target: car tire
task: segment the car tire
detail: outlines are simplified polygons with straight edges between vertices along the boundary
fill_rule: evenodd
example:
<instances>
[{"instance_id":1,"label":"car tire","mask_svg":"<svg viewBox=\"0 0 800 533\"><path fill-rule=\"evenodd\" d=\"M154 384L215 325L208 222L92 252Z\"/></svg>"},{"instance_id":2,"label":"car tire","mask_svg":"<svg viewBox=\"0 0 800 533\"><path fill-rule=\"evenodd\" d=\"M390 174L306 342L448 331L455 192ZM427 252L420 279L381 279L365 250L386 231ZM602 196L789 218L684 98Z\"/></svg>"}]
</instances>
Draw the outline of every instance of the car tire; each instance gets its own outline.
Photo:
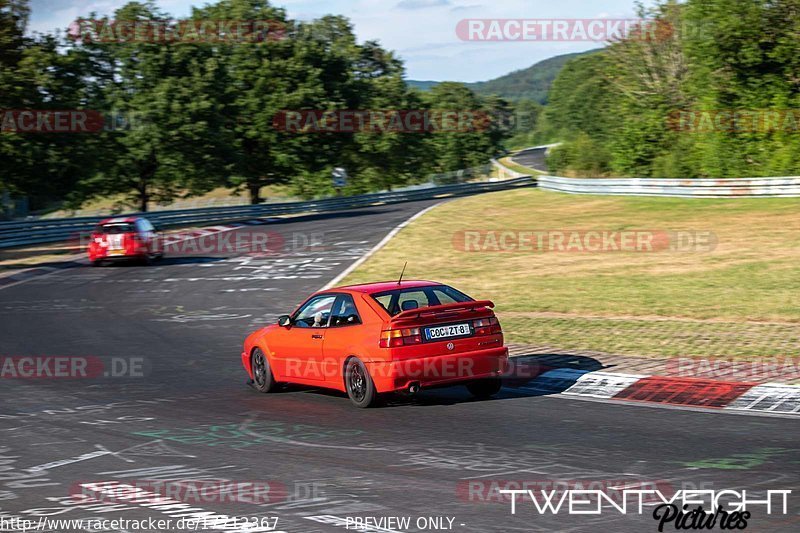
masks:
<instances>
[{"instance_id":1,"label":"car tire","mask_svg":"<svg viewBox=\"0 0 800 533\"><path fill-rule=\"evenodd\" d=\"M262 351L258 347L251 353L251 366L253 377L253 387L260 392L265 393L272 392L277 388L277 384L272 373L268 360Z\"/></svg>"},{"instance_id":2,"label":"car tire","mask_svg":"<svg viewBox=\"0 0 800 533\"><path fill-rule=\"evenodd\" d=\"M98 259L91 261L91 266L95 267L99 267L103 265L103 261L99 259Z\"/></svg>"},{"instance_id":3,"label":"car tire","mask_svg":"<svg viewBox=\"0 0 800 533\"><path fill-rule=\"evenodd\" d=\"M363 362L354 356L348 360L345 367L345 386L348 396L353 404L360 408L367 408L377 405L378 395L373 381Z\"/></svg>"},{"instance_id":4,"label":"car tire","mask_svg":"<svg viewBox=\"0 0 800 533\"><path fill-rule=\"evenodd\" d=\"M478 398L488 398L495 395L501 390L502 382L500 378L487 378L468 383L467 386L468 391L474 396Z\"/></svg>"}]
</instances>

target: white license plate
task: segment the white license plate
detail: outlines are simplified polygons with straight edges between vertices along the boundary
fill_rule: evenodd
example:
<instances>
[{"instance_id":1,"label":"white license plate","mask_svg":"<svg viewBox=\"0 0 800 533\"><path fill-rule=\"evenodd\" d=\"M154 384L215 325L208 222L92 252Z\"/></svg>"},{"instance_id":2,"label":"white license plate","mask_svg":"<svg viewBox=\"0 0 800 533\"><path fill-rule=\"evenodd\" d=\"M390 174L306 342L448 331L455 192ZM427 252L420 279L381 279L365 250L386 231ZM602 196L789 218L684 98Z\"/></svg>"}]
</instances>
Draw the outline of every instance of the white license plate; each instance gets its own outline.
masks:
<instances>
[{"instance_id":1,"label":"white license plate","mask_svg":"<svg viewBox=\"0 0 800 533\"><path fill-rule=\"evenodd\" d=\"M433 340L453 337L470 335L471 333L470 325L466 322L461 324L455 324L451 325L425 328L426 340Z\"/></svg>"}]
</instances>

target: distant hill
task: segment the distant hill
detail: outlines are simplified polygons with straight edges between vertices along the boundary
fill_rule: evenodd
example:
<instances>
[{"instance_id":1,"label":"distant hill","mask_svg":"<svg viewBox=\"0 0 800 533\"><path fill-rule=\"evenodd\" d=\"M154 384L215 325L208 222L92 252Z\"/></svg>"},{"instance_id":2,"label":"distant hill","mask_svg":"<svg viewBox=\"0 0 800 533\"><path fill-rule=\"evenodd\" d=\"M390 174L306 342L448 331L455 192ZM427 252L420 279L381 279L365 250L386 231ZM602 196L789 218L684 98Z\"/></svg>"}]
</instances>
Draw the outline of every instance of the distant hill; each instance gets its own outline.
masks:
<instances>
[{"instance_id":1,"label":"distant hill","mask_svg":"<svg viewBox=\"0 0 800 533\"><path fill-rule=\"evenodd\" d=\"M426 80L406 80L406 83L411 86L420 90L426 91L430 89L441 82Z\"/></svg>"},{"instance_id":2,"label":"distant hill","mask_svg":"<svg viewBox=\"0 0 800 533\"><path fill-rule=\"evenodd\" d=\"M536 101L545 105L550 86L566 62L576 57L596 52L597 50L586 52L560 55L544 60L524 69L518 70L492 80L464 84L477 93L485 95L494 94L510 100L527 99ZM434 81L406 80L409 85L423 91L428 90L439 83Z\"/></svg>"}]
</instances>

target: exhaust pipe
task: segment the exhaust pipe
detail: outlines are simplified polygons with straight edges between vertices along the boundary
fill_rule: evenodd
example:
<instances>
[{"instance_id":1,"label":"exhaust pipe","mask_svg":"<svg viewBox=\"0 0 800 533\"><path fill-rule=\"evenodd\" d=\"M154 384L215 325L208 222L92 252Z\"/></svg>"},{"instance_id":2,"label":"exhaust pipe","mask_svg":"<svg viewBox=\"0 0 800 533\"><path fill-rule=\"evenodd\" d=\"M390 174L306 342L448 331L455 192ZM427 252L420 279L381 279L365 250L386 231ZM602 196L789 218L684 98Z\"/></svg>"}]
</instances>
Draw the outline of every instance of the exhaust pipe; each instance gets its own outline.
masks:
<instances>
[{"instance_id":1,"label":"exhaust pipe","mask_svg":"<svg viewBox=\"0 0 800 533\"><path fill-rule=\"evenodd\" d=\"M409 384L408 389L408 393L413 395L420 391L420 383L418 382L413 382Z\"/></svg>"}]
</instances>

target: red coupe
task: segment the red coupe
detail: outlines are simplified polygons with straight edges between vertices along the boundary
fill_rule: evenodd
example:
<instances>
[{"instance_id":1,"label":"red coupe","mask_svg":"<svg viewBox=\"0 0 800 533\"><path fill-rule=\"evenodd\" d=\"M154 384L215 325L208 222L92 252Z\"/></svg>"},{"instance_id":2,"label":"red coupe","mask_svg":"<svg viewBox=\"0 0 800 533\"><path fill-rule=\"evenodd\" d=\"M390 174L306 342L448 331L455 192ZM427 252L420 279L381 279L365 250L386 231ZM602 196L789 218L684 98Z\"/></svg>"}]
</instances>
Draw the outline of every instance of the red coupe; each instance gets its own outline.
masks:
<instances>
[{"instance_id":1,"label":"red coupe","mask_svg":"<svg viewBox=\"0 0 800 533\"><path fill-rule=\"evenodd\" d=\"M268 393L284 382L331 388L346 392L357 407L373 406L381 393L400 391L415 393L422 388L463 383L477 397L487 397L499 392L508 361L508 350L504 346L501 327L491 308L495 305L489 300L475 300L448 285L426 281L396 281L347 286L323 291L311 296L290 315L282 315L276 323L251 333L245 341L242 362L256 389Z\"/></svg>"}]
</instances>

